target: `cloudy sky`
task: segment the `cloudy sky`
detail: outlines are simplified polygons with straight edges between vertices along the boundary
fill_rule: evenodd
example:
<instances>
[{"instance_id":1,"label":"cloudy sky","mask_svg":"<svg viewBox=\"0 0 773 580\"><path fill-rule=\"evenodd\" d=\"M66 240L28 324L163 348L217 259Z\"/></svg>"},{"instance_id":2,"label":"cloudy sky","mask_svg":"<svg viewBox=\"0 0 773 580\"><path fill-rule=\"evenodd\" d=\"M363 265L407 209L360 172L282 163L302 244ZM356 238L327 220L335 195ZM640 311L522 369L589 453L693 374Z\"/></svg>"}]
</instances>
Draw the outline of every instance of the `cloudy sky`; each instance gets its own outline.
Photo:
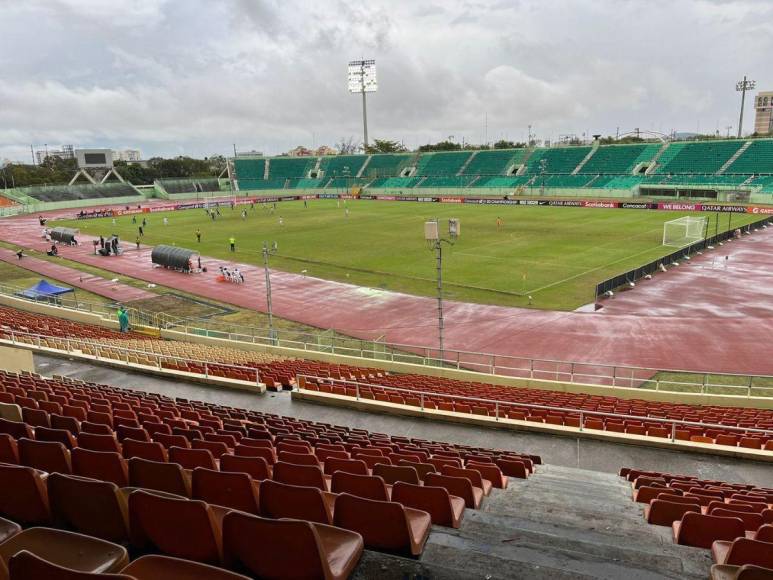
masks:
<instances>
[{"instance_id":1,"label":"cloudy sky","mask_svg":"<svg viewBox=\"0 0 773 580\"><path fill-rule=\"evenodd\" d=\"M361 57L377 59L380 88L368 101L370 137L402 140L409 147L451 136L476 143L503 138L525 140L529 123L539 138L557 139L560 134L613 134L639 128L658 131L736 131L740 101L733 84L746 73L757 80L759 89L773 89L773 0L331 0L0 0L0 158L28 160L30 144L136 147L148 156L228 154L233 148L278 153L297 145L333 144L343 138L361 139L360 98L346 93L346 63ZM747 105L746 129L753 123L753 108Z\"/></svg>"}]
</instances>

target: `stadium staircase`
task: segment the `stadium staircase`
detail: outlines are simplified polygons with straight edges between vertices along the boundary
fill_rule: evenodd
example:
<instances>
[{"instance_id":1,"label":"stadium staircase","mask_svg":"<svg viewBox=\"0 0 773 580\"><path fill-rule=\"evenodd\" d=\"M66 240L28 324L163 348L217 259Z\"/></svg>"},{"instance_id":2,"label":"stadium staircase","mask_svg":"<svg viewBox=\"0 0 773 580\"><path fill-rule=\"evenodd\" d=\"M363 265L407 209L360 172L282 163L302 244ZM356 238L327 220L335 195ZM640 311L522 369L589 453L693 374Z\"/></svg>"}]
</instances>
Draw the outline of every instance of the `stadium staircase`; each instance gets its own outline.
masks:
<instances>
[{"instance_id":1,"label":"stadium staircase","mask_svg":"<svg viewBox=\"0 0 773 580\"><path fill-rule=\"evenodd\" d=\"M641 516L641 505L630 500L630 486L615 475L552 465L541 465L528 480L512 480L508 490L490 498L483 510L469 513L459 530L445 530L432 534L423 557L424 562L437 562L445 566L462 567L469 577L516 577L559 580L567 579L620 578L652 579L657 578L702 579L707 577L709 559L705 553L671 543L670 529L648 526Z\"/></svg>"},{"instance_id":2,"label":"stadium staircase","mask_svg":"<svg viewBox=\"0 0 773 580\"><path fill-rule=\"evenodd\" d=\"M652 174L658 166L658 162L668 148L670 143L666 142L661 147L655 155L651 160L649 165L645 174L648 175Z\"/></svg>"},{"instance_id":3,"label":"stadium staircase","mask_svg":"<svg viewBox=\"0 0 773 580\"><path fill-rule=\"evenodd\" d=\"M458 176L462 176L467 168L473 160L477 155L479 151L473 151L473 152L464 163L456 173L455 175Z\"/></svg>"},{"instance_id":4,"label":"stadium staircase","mask_svg":"<svg viewBox=\"0 0 773 580\"><path fill-rule=\"evenodd\" d=\"M585 165L593 156L598 150L600 145L598 141L594 141L594 143L591 150L585 157L571 173L571 175L575 175L579 173Z\"/></svg>"},{"instance_id":5,"label":"stadium staircase","mask_svg":"<svg viewBox=\"0 0 773 580\"><path fill-rule=\"evenodd\" d=\"M355 177L359 179L360 178L361 178L366 170L366 169L372 158L372 155L368 155L367 158L357 173Z\"/></svg>"},{"instance_id":6,"label":"stadium staircase","mask_svg":"<svg viewBox=\"0 0 773 580\"><path fill-rule=\"evenodd\" d=\"M750 140L745 142L743 146L739 149L735 153L731 158L727 160L719 170L716 175L721 175L748 149L752 145L753 141Z\"/></svg>"}]
</instances>

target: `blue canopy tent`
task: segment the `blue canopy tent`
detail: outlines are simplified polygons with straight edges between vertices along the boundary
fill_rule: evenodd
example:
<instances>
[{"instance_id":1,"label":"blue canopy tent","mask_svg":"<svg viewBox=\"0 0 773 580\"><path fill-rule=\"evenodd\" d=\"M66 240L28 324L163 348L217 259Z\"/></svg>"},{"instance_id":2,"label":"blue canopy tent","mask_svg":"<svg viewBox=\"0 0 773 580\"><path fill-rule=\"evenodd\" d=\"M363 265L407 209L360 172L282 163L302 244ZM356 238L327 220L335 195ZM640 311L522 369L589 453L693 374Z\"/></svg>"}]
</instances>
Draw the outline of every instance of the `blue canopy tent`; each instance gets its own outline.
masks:
<instances>
[{"instance_id":1,"label":"blue canopy tent","mask_svg":"<svg viewBox=\"0 0 773 580\"><path fill-rule=\"evenodd\" d=\"M37 300L44 299L58 299L61 295L73 292L74 294L74 289L55 285L43 279L41 279L38 283L18 293L21 296Z\"/></svg>"}]
</instances>

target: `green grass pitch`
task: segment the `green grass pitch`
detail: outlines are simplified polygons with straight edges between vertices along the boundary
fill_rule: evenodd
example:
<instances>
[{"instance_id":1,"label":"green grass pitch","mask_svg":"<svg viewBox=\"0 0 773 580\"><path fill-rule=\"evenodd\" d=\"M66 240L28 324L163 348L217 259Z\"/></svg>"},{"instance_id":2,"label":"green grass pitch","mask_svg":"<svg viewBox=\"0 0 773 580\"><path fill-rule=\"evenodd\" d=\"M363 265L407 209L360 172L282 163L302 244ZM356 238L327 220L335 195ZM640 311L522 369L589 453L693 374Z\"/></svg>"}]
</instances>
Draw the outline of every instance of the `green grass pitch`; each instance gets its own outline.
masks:
<instances>
[{"instance_id":1,"label":"green grass pitch","mask_svg":"<svg viewBox=\"0 0 773 580\"><path fill-rule=\"evenodd\" d=\"M272 212L271 204L219 209L223 215L213 223L201 209L137 215L149 220L143 244L173 244L198 250L203 255L262 265L261 249L263 241L278 241L278 254L270 259L272 268L361 285L425 296L435 296L435 256L423 239L423 222L433 218L441 218L441 231L447 231L447 219L454 217L461 220L461 236L453 246L443 245L444 296L448 299L525 307L531 294L534 308L570 310L593 301L596 283L673 251L661 245L664 222L685 215L705 215L710 218L709 233L714 233L716 215L685 212L534 206L496 206L351 200L338 204L336 200L309 200L306 209L302 201L280 202ZM126 245L134 243L138 233L129 216L121 216L113 226L110 218L60 221L55 224L73 226L90 235L118 234ZM731 228L753 221L753 215L732 215ZM728 214L720 214L719 231L728 229ZM236 254L230 253L227 239L232 235L236 238ZM196 243L195 229L202 230L202 243ZM241 209L247 208L248 219L240 218ZM498 230L497 217L504 221ZM170 224L161 225L165 216Z\"/></svg>"}]
</instances>

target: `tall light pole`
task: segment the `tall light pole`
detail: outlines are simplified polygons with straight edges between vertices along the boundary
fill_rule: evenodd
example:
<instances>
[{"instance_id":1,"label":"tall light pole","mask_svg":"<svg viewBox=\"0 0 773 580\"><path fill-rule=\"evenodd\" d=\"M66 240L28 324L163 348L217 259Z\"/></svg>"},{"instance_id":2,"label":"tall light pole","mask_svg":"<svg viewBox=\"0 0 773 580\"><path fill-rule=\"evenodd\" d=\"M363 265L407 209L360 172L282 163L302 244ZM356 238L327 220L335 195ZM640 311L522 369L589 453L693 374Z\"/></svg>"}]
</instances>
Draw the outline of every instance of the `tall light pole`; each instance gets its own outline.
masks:
<instances>
[{"instance_id":1,"label":"tall light pole","mask_svg":"<svg viewBox=\"0 0 773 580\"><path fill-rule=\"evenodd\" d=\"M263 242L262 252L264 265L266 288L266 294L267 308L269 327L269 338L272 345L276 345L276 338L273 324L272 301L271 283L269 265L269 256L277 254L278 248L277 243L275 240L269 248L267 241Z\"/></svg>"},{"instance_id":2,"label":"tall light pole","mask_svg":"<svg viewBox=\"0 0 773 580\"><path fill-rule=\"evenodd\" d=\"M742 94L740 114L738 129L738 138L740 139L742 136L743 123L745 100L745 94L747 90L753 90L756 86L756 81L752 80L747 80L746 74L742 81L737 82L736 87L736 91Z\"/></svg>"},{"instance_id":3,"label":"tall light pole","mask_svg":"<svg viewBox=\"0 0 773 580\"><path fill-rule=\"evenodd\" d=\"M377 82L375 60L366 60L350 61L348 64L348 89L350 93L360 93L362 97L362 105L364 148L368 147L367 111L366 98L366 93L371 92L376 92L378 87Z\"/></svg>"},{"instance_id":4,"label":"tall light pole","mask_svg":"<svg viewBox=\"0 0 773 580\"><path fill-rule=\"evenodd\" d=\"M458 219L449 219L449 239L441 238L439 232L439 222L437 219L433 221L425 222L425 239L430 250L436 253L437 302L438 336L439 358L442 367L444 360L444 317L443 302L442 269L442 243L453 245L460 232L460 225Z\"/></svg>"}]
</instances>

